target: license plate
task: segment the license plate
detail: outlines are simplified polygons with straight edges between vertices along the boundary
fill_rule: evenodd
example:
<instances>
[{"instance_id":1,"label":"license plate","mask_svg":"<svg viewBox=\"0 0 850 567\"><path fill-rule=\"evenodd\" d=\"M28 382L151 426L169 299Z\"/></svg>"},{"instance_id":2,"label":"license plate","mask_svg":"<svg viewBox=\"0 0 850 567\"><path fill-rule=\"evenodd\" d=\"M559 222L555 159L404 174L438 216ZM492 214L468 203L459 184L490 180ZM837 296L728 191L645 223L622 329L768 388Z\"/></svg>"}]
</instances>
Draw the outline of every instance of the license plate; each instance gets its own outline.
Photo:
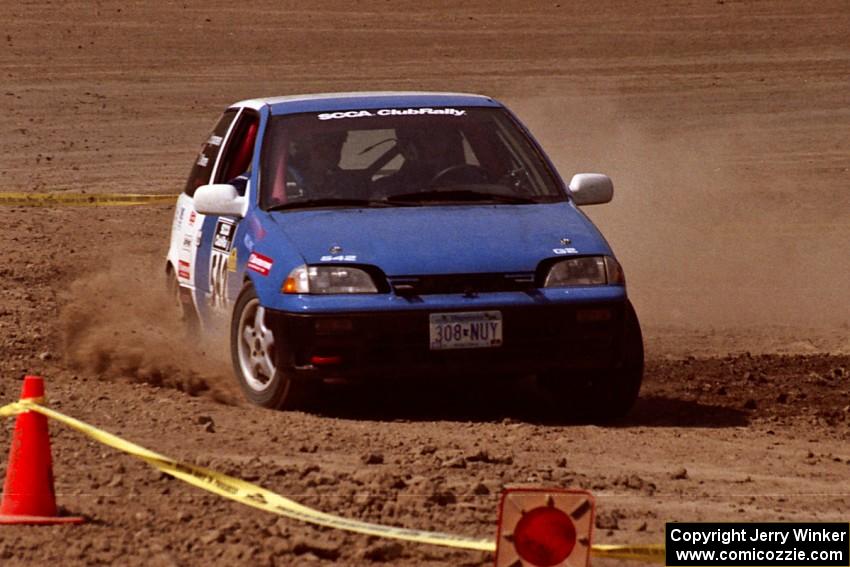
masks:
<instances>
[{"instance_id":1,"label":"license plate","mask_svg":"<svg viewBox=\"0 0 850 567\"><path fill-rule=\"evenodd\" d=\"M436 313L430 314L429 322L430 326L430 350L452 349L497 347L502 344L502 316L500 311L483 311L481 312L444 313Z\"/></svg>"}]
</instances>

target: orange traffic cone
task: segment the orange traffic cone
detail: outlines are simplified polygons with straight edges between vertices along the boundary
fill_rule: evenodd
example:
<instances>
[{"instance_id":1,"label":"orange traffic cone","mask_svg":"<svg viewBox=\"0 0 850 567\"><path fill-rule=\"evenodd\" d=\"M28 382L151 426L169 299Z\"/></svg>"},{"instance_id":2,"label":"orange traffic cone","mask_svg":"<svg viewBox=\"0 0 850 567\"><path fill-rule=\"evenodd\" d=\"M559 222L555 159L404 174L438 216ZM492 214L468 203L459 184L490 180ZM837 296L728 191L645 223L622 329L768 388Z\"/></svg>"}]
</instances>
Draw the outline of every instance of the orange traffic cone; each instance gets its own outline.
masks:
<instances>
[{"instance_id":1,"label":"orange traffic cone","mask_svg":"<svg viewBox=\"0 0 850 567\"><path fill-rule=\"evenodd\" d=\"M43 415L36 412L28 411L17 416L3 491L3 498L0 507L0 524L41 524L80 523L85 520L81 517L68 517L58 516L54 490L54 484L47 418ZM41 377L25 376L21 399L44 400L44 383Z\"/></svg>"}]
</instances>

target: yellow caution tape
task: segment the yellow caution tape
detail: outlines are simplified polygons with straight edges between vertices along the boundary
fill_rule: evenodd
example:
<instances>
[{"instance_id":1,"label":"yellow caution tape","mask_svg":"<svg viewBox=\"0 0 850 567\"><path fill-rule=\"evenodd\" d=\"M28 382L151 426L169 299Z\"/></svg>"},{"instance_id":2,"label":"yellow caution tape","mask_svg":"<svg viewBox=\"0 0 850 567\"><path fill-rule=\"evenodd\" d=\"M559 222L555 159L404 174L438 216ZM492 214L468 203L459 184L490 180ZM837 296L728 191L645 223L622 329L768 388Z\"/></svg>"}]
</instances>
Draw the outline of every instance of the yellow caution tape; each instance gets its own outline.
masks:
<instances>
[{"instance_id":1,"label":"yellow caution tape","mask_svg":"<svg viewBox=\"0 0 850 567\"><path fill-rule=\"evenodd\" d=\"M0 416L8 416L27 411L35 411L81 432L99 442L144 460L159 470L195 486L250 506L292 518L323 526L383 537L453 547L485 551L495 551L495 543L489 539L480 539L435 532L393 527L353 520L315 510L258 486L203 467L182 463L125 440L73 418L27 400L23 400L0 408Z\"/></svg>"},{"instance_id":2,"label":"yellow caution tape","mask_svg":"<svg viewBox=\"0 0 850 567\"><path fill-rule=\"evenodd\" d=\"M592 545L592 555L595 557L604 557L640 561L665 565L666 559L665 544L645 544L632 546L624 545Z\"/></svg>"},{"instance_id":3,"label":"yellow caution tape","mask_svg":"<svg viewBox=\"0 0 850 567\"><path fill-rule=\"evenodd\" d=\"M173 204L176 200L176 195L127 194L67 193L57 192L47 193L0 192L0 205L15 206L33 206L37 207L60 206L124 206L166 203Z\"/></svg>"},{"instance_id":4,"label":"yellow caution tape","mask_svg":"<svg viewBox=\"0 0 850 567\"><path fill-rule=\"evenodd\" d=\"M241 503L283 516L317 525L381 537L462 549L495 552L496 542L488 538L476 538L445 533L411 529L364 522L318 511L251 483L205 468L177 461L120 438L81 421L35 403L30 398L0 407L0 417L7 417L28 411L34 411L56 420L78 431L103 444L141 459L163 472L197 487ZM594 556L638 560L664 564L664 545L629 546L619 545L593 545L591 551Z\"/></svg>"}]
</instances>

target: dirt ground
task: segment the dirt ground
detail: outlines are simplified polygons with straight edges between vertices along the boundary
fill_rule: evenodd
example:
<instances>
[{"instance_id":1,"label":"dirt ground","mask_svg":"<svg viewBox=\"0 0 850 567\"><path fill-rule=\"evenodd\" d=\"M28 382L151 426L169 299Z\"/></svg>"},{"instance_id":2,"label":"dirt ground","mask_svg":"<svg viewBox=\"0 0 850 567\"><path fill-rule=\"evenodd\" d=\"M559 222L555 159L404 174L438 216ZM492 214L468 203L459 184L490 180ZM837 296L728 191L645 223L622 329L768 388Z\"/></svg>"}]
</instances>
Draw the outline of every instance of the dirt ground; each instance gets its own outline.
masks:
<instances>
[{"instance_id":1,"label":"dirt ground","mask_svg":"<svg viewBox=\"0 0 850 567\"><path fill-rule=\"evenodd\" d=\"M610 428L574 423L543 406L527 385L444 384L420 391L403 388L339 392L321 412L267 412L242 403L220 345L186 341L165 305L160 278L172 212L169 206L41 209L0 206L0 402L14 401L27 372L46 376L50 406L167 455L239 476L322 510L371 521L479 536L494 535L497 498L504 484L523 483L585 487L597 495L597 543L661 543L666 521L809 520L847 521L850 508L850 314L850 89L850 6L843 1L511 2L172 2L0 2L7 23L0 35L0 191L178 192L199 145L224 106L240 98L304 92L363 90L453 90L489 93L509 104L530 126L566 177L580 171L607 171L617 187L614 203L590 210L625 266L633 300L643 323L649 359L641 399L629 419ZM487 565L488 554L402 543L316 528L241 506L171 480L143 464L54 424L51 428L59 504L91 520L82 527L0 528L2 565ZM5 420L0 451L6 452L13 420Z\"/></svg>"}]
</instances>

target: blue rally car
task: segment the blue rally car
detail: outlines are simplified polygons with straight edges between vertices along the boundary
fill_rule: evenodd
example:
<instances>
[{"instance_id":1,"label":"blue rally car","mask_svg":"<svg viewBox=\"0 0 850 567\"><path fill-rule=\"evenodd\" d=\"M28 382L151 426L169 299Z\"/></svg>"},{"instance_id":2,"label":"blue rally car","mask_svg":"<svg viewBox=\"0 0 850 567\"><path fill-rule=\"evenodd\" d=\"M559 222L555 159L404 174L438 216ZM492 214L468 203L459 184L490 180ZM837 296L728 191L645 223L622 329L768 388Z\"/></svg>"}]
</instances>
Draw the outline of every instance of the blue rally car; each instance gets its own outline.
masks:
<instances>
[{"instance_id":1,"label":"blue rally car","mask_svg":"<svg viewBox=\"0 0 850 567\"><path fill-rule=\"evenodd\" d=\"M228 107L203 145L176 208L166 269L190 322L204 330L229 329L233 368L245 394L254 403L271 408L295 408L315 398L322 384L380 378L395 380L536 375L539 385L567 407L586 409L593 419L612 419L626 414L637 399L643 372L643 347L639 323L627 296L624 275L607 242L577 206L609 202L613 193L612 181L604 174L576 174L567 187L535 140L513 114L493 98L469 94L387 92L291 96L243 101Z\"/></svg>"}]
</instances>

